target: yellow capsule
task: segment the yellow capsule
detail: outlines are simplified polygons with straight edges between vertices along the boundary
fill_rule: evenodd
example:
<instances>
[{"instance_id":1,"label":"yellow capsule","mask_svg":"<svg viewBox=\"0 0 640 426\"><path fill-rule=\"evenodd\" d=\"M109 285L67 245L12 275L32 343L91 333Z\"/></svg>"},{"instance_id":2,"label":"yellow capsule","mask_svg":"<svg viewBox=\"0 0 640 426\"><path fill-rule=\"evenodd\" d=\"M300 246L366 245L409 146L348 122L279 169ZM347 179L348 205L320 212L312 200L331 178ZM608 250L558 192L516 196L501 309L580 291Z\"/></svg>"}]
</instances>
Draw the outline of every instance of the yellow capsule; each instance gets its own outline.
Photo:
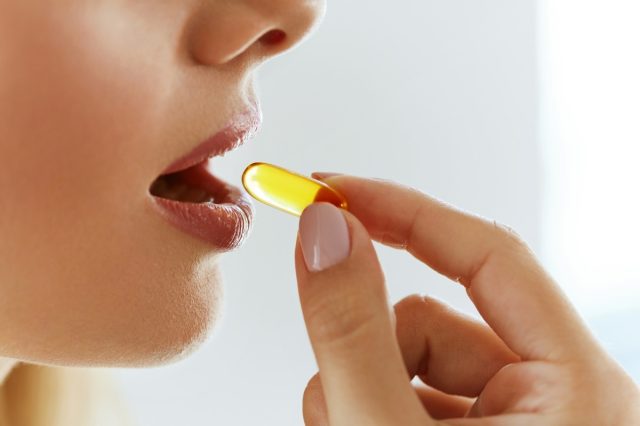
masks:
<instances>
[{"instance_id":1,"label":"yellow capsule","mask_svg":"<svg viewBox=\"0 0 640 426\"><path fill-rule=\"evenodd\" d=\"M243 173L242 180L245 189L257 200L288 213L300 216L306 207L315 202L328 202L343 209L347 209L347 201L341 194L321 181L295 173L274 165L258 162L248 166Z\"/></svg>"}]
</instances>

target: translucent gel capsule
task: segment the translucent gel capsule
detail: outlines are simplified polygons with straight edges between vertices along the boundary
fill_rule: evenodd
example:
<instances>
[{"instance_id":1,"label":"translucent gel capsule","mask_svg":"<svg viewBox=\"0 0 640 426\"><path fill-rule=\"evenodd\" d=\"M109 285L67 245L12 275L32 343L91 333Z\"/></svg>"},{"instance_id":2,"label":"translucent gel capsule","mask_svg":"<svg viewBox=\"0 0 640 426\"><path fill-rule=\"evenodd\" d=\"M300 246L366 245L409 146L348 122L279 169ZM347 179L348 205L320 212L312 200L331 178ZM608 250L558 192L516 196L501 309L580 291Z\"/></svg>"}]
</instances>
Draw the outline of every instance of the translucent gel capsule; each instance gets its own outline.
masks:
<instances>
[{"instance_id":1,"label":"translucent gel capsule","mask_svg":"<svg viewBox=\"0 0 640 426\"><path fill-rule=\"evenodd\" d=\"M338 207L346 209L348 204L343 196L323 182L307 177L267 163L253 163L246 168L242 177L242 181L245 188L254 198L261 202L289 213L300 216L307 206L315 202L328 202Z\"/></svg>"}]
</instances>

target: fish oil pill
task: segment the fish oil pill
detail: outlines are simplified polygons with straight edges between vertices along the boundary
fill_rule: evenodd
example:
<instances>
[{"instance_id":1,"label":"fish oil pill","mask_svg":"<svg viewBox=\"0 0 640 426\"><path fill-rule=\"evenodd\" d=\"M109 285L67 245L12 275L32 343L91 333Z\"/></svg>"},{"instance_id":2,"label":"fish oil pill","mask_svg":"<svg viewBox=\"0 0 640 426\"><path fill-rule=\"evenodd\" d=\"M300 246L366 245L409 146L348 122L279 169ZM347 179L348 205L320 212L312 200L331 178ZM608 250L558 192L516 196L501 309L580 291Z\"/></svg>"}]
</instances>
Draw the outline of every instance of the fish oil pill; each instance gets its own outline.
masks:
<instances>
[{"instance_id":1,"label":"fish oil pill","mask_svg":"<svg viewBox=\"0 0 640 426\"><path fill-rule=\"evenodd\" d=\"M248 193L261 202L291 214L300 216L306 207L315 202L328 202L343 209L347 209L347 201L341 194L321 181L295 173L274 165L259 162L249 165L245 170L242 177L242 182Z\"/></svg>"}]
</instances>

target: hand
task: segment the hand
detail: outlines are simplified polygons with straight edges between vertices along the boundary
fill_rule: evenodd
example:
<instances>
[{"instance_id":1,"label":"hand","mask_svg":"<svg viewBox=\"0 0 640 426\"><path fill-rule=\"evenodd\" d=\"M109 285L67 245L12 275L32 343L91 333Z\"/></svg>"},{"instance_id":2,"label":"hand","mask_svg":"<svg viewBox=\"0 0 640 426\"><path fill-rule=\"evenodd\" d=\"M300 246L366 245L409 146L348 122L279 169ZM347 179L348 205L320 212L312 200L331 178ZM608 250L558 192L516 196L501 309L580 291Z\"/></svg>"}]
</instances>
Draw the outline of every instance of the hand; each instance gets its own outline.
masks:
<instances>
[{"instance_id":1,"label":"hand","mask_svg":"<svg viewBox=\"0 0 640 426\"><path fill-rule=\"evenodd\" d=\"M312 378L305 391L303 406L306 425L563 425L640 425L640 390L596 342L561 291L517 235L508 228L455 209L418 192L392 183L337 175L323 178L348 198L349 213L322 202L308 207L301 217L295 259L300 299L307 328L320 371ZM427 297L410 296L391 308L388 303L384 277L370 238L391 246L401 247L433 269L466 287L467 293L488 325L474 321ZM425 385L412 385L411 380L417 375Z\"/></svg>"}]
</instances>

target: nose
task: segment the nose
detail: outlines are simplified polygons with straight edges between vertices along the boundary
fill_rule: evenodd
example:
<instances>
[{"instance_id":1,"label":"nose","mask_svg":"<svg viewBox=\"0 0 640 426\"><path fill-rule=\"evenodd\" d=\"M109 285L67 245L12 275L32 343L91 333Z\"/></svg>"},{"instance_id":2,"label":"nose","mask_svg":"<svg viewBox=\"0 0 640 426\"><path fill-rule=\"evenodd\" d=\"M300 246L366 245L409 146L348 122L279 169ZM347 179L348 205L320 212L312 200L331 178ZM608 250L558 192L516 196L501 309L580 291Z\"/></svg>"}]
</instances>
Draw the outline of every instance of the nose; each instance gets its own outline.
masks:
<instances>
[{"instance_id":1,"label":"nose","mask_svg":"<svg viewBox=\"0 0 640 426\"><path fill-rule=\"evenodd\" d=\"M301 41L318 24L324 13L326 5L324 0L212 0L207 2L200 2L200 9L192 17L187 34L189 53L196 62L206 65L222 65L243 59L256 64L289 49Z\"/></svg>"}]
</instances>

